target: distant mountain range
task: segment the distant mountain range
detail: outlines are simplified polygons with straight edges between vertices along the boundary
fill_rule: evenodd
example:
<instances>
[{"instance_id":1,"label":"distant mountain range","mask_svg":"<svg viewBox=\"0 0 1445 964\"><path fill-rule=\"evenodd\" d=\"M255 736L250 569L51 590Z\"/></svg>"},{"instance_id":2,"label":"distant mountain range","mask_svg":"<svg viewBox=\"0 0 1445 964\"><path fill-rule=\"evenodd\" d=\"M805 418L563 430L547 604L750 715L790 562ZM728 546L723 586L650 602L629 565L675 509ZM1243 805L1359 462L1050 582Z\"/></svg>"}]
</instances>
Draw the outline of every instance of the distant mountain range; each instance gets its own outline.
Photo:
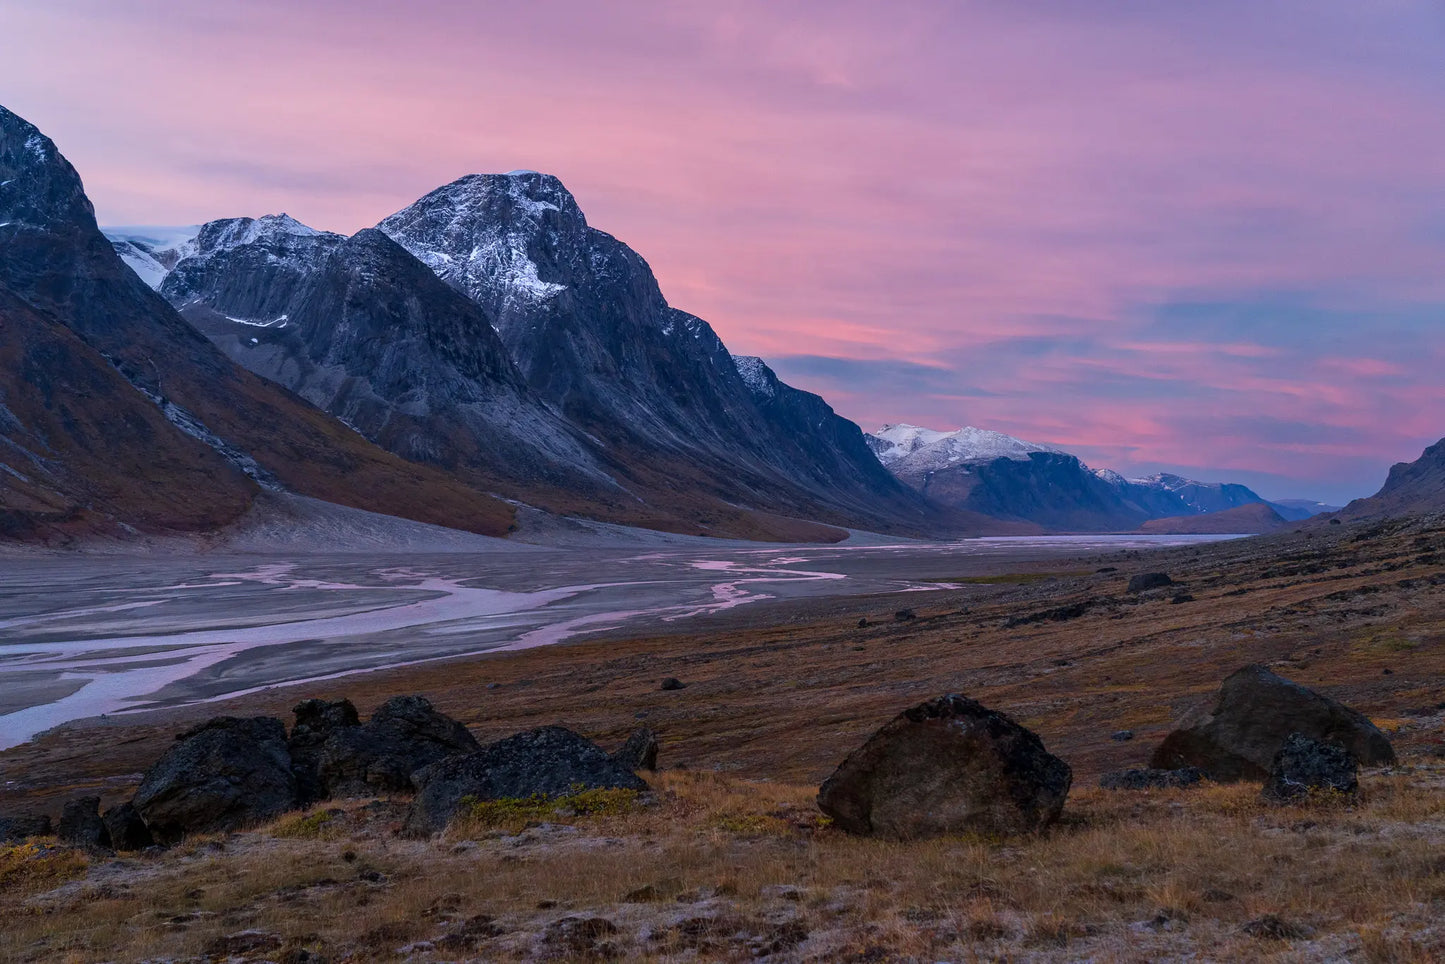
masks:
<instances>
[{"instance_id":1,"label":"distant mountain range","mask_svg":"<svg viewBox=\"0 0 1445 964\"><path fill-rule=\"evenodd\" d=\"M1107 469L1092 470L1077 457L1061 450L972 426L945 432L904 424L891 424L868 436L869 447L900 480L935 502L997 518L1032 523L1051 529L1074 531L1129 531L1156 520L1219 514L1221 524L1247 527L1212 531L1258 531L1289 520L1298 520L1335 508L1301 501L1269 503L1242 484L1200 482L1167 473L1133 480ZM1225 513L1254 504L1267 505L1269 513ZM1192 531L1209 531L1209 524L1192 524Z\"/></svg>"}]
</instances>

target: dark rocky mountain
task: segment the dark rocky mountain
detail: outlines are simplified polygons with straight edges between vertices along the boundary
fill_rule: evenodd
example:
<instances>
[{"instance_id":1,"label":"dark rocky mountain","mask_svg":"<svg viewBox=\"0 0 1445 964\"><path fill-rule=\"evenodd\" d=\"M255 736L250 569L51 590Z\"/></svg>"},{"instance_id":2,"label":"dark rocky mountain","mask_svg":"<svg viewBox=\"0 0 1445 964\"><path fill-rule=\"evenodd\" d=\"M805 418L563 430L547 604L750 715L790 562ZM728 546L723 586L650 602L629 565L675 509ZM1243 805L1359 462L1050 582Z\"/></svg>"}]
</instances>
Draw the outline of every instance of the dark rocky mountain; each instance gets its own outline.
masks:
<instances>
[{"instance_id":1,"label":"dark rocky mountain","mask_svg":"<svg viewBox=\"0 0 1445 964\"><path fill-rule=\"evenodd\" d=\"M185 257L165 278L160 289L181 313L235 361L299 394L389 450L410 460L438 465L486 486L550 482L585 491L614 485L598 465L586 439L527 389L483 311L381 232L369 228L351 237L318 232L283 216L213 222L204 226Z\"/></svg>"},{"instance_id":2,"label":"dark rocky mountain","mask_svg":"<svg viewBox=\"0 0 1445 964\"><path fill-rule=\"evenodd\" d=\"M857 428L836 415L822 400L782 385L771 372L745 360L750 383L706 321L668 306L647 263L627 245L589 225L575 200L557 178L532 171L503 175L471 175L437 189L377 226L487 311L529 387L615 453L617 470L630 486L645 491L683 485L724 500L836 522L890 528L939 524L937 514L876 466Z\"/></svg>"},{"instance_id":3,"label":"dark rocky mountain","mask_svg":"<svg viewBox=\"0 0 1445 964\"><path fill-rule=\"evenodd\" d=\"M1424 449L1421 456L1413 462L1396 464L1391 467L1383 487L1373 496L1352 501L1338 513L1341 518L1352 519L1427 514L1445 511L1445 438Z\"/></svg>"},{"instance_id":4,"label":"dark rocky mountain","mask_svg":"<svg viewBox=\"0 0 1445 964\"><path fill-rule=\"evenodd\" d=\"M927 497L948 506L1002 519L1033 523L1049 529L1072 531L1130 531L1151 520L1221 513L1247 506L1262 505L1269 510L1259 518L1249 514L1250 525L1262 524L1263 515L1273 516L1276 510L1246 486L1230 483L1204 483L1165 473L1133 481L1109 470L1095 471L1071 454L995 432L970 427L945 433L902 424L885 426L867 439L869 446L895 476Z\"/></svg>"},{"instance_id":5,"label":"dark rocky mountain","mask_svg":"<svg viewBox=\"0 0 1445 964\"><path fill-rule=\"evenodd\" d=\"M49 513L61 510L83 530L123 524L154 529L204 529L244 511L257 485L277 487L354 507L487 533L503 533L511 522L511 508L469 488L439 470L407 462L370 444L352 430L287 392L230 362L131 270L99 230L79 176L48 138L16 115L0 107L0 272L7 343L20 368L7 367L4 377L10 457L4 508L21 528L50 522ZM124 468L153 460L141 440L152 437L156 468L123 479ZM26 458L19 449L50 459L44 473L12 463ZM132 387L130 396L104 371L106 365ZM148 416L140 402L153 406L165 424ZM17 474L28 481L25 500L19 494Z\"/></svg>"},{"instance_id":6,"label":"dark rocky mountain","mask_svg":"<svg viewBox=\"0 0 1445 964\"><path fill-rule=\"evenodd\" d=\"M836 415L820 397L785 386L760 360L734 359L706 322L667 305L646 263L625 245L589 227L571 195L552 176L521 173L473 176L445 186L373 229L349 238L315 231L285 216L211 222L184 249L159 289L198 329L246 368L283 384L405 458L441 465L475 485L550 510L698 534L794 539L839 538L836 524L919 533L947 525L961 532L989 527L989 520L938 510L900 484L871 456L858 427Z\"/></svg>"}]
</instances>

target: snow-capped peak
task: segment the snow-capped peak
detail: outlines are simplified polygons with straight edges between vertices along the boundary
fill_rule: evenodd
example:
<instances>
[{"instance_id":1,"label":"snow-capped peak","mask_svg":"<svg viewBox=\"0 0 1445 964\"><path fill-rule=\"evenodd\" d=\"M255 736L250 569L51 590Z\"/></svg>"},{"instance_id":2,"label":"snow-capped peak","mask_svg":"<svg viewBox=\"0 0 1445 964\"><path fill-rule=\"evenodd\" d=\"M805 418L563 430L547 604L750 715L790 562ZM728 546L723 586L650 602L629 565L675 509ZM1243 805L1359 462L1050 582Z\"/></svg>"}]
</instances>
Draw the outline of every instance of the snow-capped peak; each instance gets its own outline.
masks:
<instances>
[{"instance_id":1,"label":"snow-capped peak","mask_svg":"<svg viewBox=\"0 0 1445 964\"><path fill-rule=\"evenodd\" d=\"M965 462L990 461L999 458L1026 460L1035 452L1061 452L1057 449L990 430L967 426L947 433L909 424L886 424L871 436L873 449L882 463L890 465L907 458L912 462L927 462L934 469Z\"/></svg>"},{"instance_id":2,"label":"snow-capped peak","mask_svg":"<svg viewBox=\"0 0 1445 964\"><path fill-rule=\"evenodd\" d=\"M201 224L172 227L148 226L118 226L101 229L123 260L153 289L158 289L166 276L180 260L195 253L195 239L202 228Z\"/></svg>"},{"instance_id":3,"label":"snow-capped peak","mask_svg":"<svg viewBox=\"0 0 1445 964\"><path fill-rule=\"evenodd\" d=\"M1129 480L1119 473L1111 469L1102 468L1094 470L1095 476L1107 483L1116 487L1121 487L1128 484Z\"/></svg>"}]
</instances>

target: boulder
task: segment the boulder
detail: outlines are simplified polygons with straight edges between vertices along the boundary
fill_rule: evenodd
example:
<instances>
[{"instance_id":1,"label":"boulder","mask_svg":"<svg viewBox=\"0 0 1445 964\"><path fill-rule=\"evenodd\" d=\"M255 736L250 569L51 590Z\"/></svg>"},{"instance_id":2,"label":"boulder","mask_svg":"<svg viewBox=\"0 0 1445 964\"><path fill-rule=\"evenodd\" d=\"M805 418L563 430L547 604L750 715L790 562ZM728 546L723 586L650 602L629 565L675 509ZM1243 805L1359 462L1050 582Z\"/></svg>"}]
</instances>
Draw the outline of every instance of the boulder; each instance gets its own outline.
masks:
<instances>
[{"instance_id":1,"label":"boulder","mask_svg":"<svg viewBox=\"0 0 1445 964\"><path fill-rule=\"evenodd\" d=\"M1267 801L1279 803L1293 802L1306 798L1313 792L1327 791L1353 796L1358 789L1356 760L1346 748L1339 743L1316 740L1296 732L1289 736L1275 757L1260 796Z\"/></svg>"},{"instance_id":2,"label":"boulder","mask_svg":"<svg viewBox=\"0 0 1445 964\"><path fill-rule=\"evenodd\" d=\"M509 737L467 755L451 757L418 771L412 778L417 790L403 827L409 835L426 835L442 830L454 816L465 796L476 800L523 799L537 796L555 798L590 789L617 789L646 790L648 785L590 741L562 727L547 726Z\"/></svg>"},{"instance_id":3,"label":"boulder","mask_svg":"<svg viewBox=\"0 0 1445 964\"><path fill-rule=\"evenodd\" d=\"M65 804L55 834L63 841L79 847L98 850L109 848L111 844L109 832L99 813L99 796L88 796L69 801Z\"/></svg>"},{"instance_id":4,"label":"boulder","mask_svg":"<svg viewBox=\"0 0 1445 964\"><path fill-rule=\"evenodd\" d=\"M640 770L656 771L659 742L655 734L651 729L644 727L635 730L621 748L611 755L612 760L625 768L634 772Z\"/></svg>"},{"instance_id":5,"label":"boulder","mask_svg":"<svg viewBox=\"0 0 1445 964\"><path fill-rule=\"evenodd\" d=\"M423 696L393 697L378 708L367 723L359 726L344 726L333 731L318 751L318 775L325 792L331 796L362 796L385 792L406 792L412 789L411 775L417 770L450 756L474 752L480 747L463 724L435 710Z\"/></svg>"},{"instance_id":6,"label":"boulder","mask_svg":"<svg viewBox=\"0 0 1445 964\"><path fill-rule=\"evenodd\" d=\"M1158 572L1137 574L1131 577L1127 586L1127 591L1131 593L1138 593L1169 586L1175 583L1167 573Z\"/></svg>"},{"instance_id":7,"label":"boulder","mask_svg":"<svg viewBox=\"0 0 1445 964\"><path fill-rule=\"evenodd\" d=\"M1115 790L1130 790L1180 788L1196 785L1203 779L1203 773L1198 769L1191 766L1175 770L1159 769L1129 769L1107 773L1100 777L1099 786L1104 789Z\"/></svg>"},{"instance_id":8,"label":"boulder","mask_svg":"<svg viewBox=\"0 0 1445 964\"><path fill-rule=\"evenodd\" d=\"M296 775L299 801L303 807L325 798L329 795L320 775L321 749L331 737L342 730L360 726L359 716L353 704L348 700L330 701L312 698L302 701L293 708L295 719L288 741L294 771Z\"/></svg>"},{"instance_id":9,"label":"boulder","mask_svg":"<svg viewBox=\"0 0 1445 964\"><path fill-rule=\"evenodd\" d=\"M1395 763L1395 754L1388 739L1364 716L1334 700L1274 674L1260 665L1251 665L1236 672L1223 682L1215 707L1208 714L1183 721L1180 727L1168 735L1153 755L1149 766L1166 770L1195 765L1216 781L1265 780L1276 755L1292 732L1316 739L1341 743L1360 762L1369 766Z\"/></svg>"},{"instance_id":10,"label":"boulder","mask_svg":"<svg viewBox=\"0 0 1445 964\"><path fill-rule=\"evenodd\" d=\"M22 814L24 815L0 816L0 842L20 842L32 837L50 836L54 831L49 815Z\"/></svg>"},{"instance_id":11,"label":"boulder","mask_svg":"<svg viewBox=\"0 0 1445 964\"><path fill-rule=\"evenodd\" d=\"M224 831L277 816L297 806L297 792L284 726L279 719L218 717L179 736L176 743L147 772L132 802L158 842L170 844L189 833Z\"/></svg>"},{"instance_id":12,"label":"boulder","mask_svg":"<svg viewBox=\"0 0 1445 964\"><path fill-rule=\"evenodd\" d=\"M1048 753L1038 737L1006 716L960 695L947 695L907 710L883 727L844 760L818 791L818 806L848 833L905 839L969 832L1008 834L1037 830L1058 819L1073 778L1068 764Z\"/></svg>"},{"instance_id":13,"label":"boulder","mask_svg":"<svg viewBox=\"0 0 1445 964\"><path fill-rule=\"evenodd\" d=\"M153 845L155 841L139 812L132 803L126 802L110 808L101 816L110 838L110 846L117 851L139 851Z\"/></svg>"}]
</instances>

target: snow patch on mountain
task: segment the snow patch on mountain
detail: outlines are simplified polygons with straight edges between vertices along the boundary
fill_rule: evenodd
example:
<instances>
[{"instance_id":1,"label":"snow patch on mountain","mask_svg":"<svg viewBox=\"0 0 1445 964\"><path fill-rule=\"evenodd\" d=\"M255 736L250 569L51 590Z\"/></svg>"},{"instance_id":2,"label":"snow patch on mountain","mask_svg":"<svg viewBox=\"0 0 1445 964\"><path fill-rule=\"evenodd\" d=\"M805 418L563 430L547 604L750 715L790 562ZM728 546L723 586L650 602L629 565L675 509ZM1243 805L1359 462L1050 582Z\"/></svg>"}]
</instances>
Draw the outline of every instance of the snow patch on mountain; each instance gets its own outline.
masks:
<instances>
[{"instance_id":1,"label":"snow patch on mountain","mask_svg":"<svg viewBox=\"0 0 1445 964\"><path fill-rule=\"evenodd\" d=\"M770 398L776 395L776 379L770 368L757 356L731 355L732 359L742 380L754 396Z\"/></svg>"},{"instance_id":2,"label":"snow patch on mountain","mask_svg":"<svg viewBox=\"0 0 1445 964\"><path fill-rule=\"evenodd\" d=\"M899 423L886 425L868 437L870 446L883 464L890 467L907 459L912 470L936 469L967 462L990 461L1000 458L1026 461L1031 453L1046 452L1065 454L1058 449L989 430L968 426L949 432L943 432L909 424Z\"/></svg>"},{"instance_id":3,"label":"snow patch on mountain","mask_svg":"<svg viewBox=\"0 0 1445 964\"><path fill-rule=\"evenodd\" d=\"M168 227L152 226L121 226L101 229L122 259L152 288L158 290L165 278L178 262L195 253L195 239L202 229L201 225Z\"/></svg>"}]
</instances>

